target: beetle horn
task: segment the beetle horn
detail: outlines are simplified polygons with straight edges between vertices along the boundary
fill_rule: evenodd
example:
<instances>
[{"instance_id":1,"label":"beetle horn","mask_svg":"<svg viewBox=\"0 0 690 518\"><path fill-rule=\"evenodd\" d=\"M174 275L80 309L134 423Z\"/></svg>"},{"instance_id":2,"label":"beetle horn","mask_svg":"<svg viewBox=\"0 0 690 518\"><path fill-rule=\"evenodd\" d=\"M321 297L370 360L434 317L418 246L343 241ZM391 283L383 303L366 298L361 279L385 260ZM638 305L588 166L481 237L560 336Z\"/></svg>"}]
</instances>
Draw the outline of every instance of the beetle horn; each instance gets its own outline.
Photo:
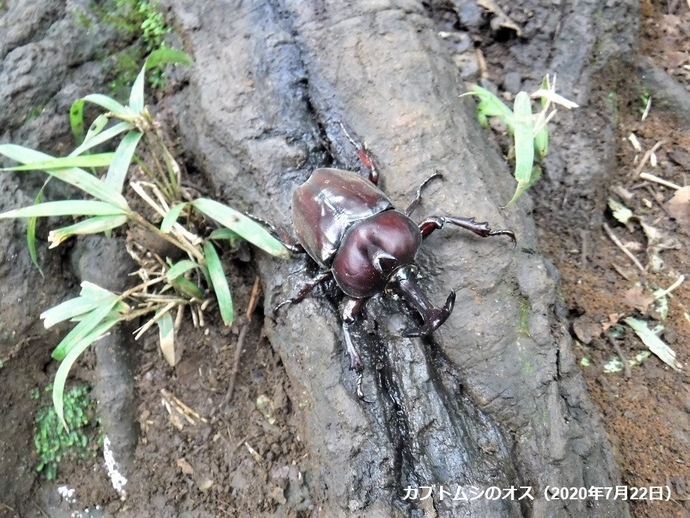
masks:
<instances>
[{"instance_id":1,"label":"beetle horn","mask_svg":"<svg viewBox=\"0 0 690 518\"><path fill-rule=\"evenodd\" d=\"M422 326L416 329L409 329L403 333L405 337L411 337L424 336L431 333L445 322L452 312L455 301L455 291L451 292L442 308L435 308L419 287L414 276L414 266L407 266L397 270L390 279L389 285L419 312L424 322Z\"/></svg>"},{"instance_id":2,"label":"beetle horn","mask_svg":"<svg viewBox=\"0 0 690 518\"><path fill-rule=\"evenodd\" d=\"M369 258L376 271L385 276L384 269L385 269L389 272L393 269L393 265L395 265L399 260L394 256L377 246L371 246L368 251ZM386 262L388 262L390 266L386 268Z\"/></svg>"}]
</instances>

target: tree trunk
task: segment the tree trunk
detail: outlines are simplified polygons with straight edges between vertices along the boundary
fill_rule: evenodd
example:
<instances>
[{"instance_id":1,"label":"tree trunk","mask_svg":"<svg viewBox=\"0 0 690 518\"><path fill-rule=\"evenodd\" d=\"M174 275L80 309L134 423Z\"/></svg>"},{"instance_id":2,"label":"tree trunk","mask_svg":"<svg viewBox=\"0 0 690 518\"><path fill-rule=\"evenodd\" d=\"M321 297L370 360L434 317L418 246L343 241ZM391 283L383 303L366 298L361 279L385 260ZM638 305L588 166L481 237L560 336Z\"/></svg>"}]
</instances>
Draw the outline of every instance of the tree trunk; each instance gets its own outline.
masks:
<instances>
[{"instance_id":1,"label":"tree trunk","mask_svg":"<svg viewBox=\"0 0 690 518\"><path fill-rule=\"evenodd\" d=\"M292 403L305 409L304 434L312 467L306 477L322 516L550 516L628 516L625 502L608 500L546 500L546 487L610 487L621 483L609 446L587 394L571 350L571 341L557 293L557 271L538 254L528 195L507 210L498 209L510 199L515 185L508 167L473 118L474 100L458 97L464 90L458 71L422 2L302 2L294 0L197 3L191 0L174 2L173 13L195 63L187 86L172 97L171 106L178 118L184 146L217 189L222 199L289 229L291 192L318 166L353 164L354 151L334 121L342 121L368 143L382 173L382 186L399 207L406 207L418 185L433 172L443 173L444 180L430 184L416 218L432 215L473 216L495 228L511 228L519 239L515 250L501 237L485 240L456 229L444 229L428 238L418 257L424 290L439 305L453 288L458 294L454 313L438 331L424 340L400 337L415 317L401 301L379 296L366 305L367 321L356 334L365 365L364 390L368 403L358 400L340 332L338 309L333 300L315 295L274 315L271 308L293 295L306 279L304 257L287 262L260 257L266 296L267 331L274 347L280 352L294 388ZM491 499L494 489L473 500L490 487L517 488L512 498ZM574 58L586 63L588 53Z\"/></svg>"}]
</instances>

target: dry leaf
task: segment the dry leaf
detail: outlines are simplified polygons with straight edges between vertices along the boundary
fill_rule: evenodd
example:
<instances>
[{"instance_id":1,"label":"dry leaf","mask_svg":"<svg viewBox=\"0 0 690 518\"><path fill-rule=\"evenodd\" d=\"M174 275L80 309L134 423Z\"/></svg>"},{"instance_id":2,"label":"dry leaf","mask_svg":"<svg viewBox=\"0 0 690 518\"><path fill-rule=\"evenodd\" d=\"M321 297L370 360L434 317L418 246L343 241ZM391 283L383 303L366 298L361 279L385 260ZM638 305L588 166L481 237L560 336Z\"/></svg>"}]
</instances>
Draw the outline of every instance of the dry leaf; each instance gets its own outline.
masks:
<instances>
[{"instance_id":1,"label":"dry leaf","mask_svg":"<svg viewBox=\"0 0 690 518\"><path fill-rule=\"evenodd\" d=\"M626 314L622 313L621 314L615 313L613 313L608 315L609 321L607 322L602 322L602 324L603 332L606 333L612 327L618 324L618 321Z\"/></svg>"},{"instance_id":2,"label":"dry leaf","mask_svg":"<svg viewBox=\"0 0 690 518\"><path fill-rule=\"evenodd\" d=\"M654 272L660 271L663 266L663 261L660 256L660 251L667 249L676 249L681 247L679 241L642 220L639 221L647 238L647 254L649 258L649 268Z\"/></svg>"},{"instance_id":3,"label":"dry leaf","mask_svg":"<svg viewBox=\"0 0 690 518\"><path fill-rule=\"evenodd\" d=\"M672 198L667 203L667 207L669 212L685 232L690 234L690 186L686 186L676 191L676 192Z\"/></svg>"},{"instance_id":4,"label":"dry leaf","mask_svg":"<svg viewBox=\"0 0 690 518\"><path fill-rule=\"evenodd\" d=\"M593 339L599 337L602 331L602 324L595 322L583 317L579 317L573 323L573 330L578 339L585 345L589 345Z\"/></svg>"},{"instance_id":5,"label":"dry leaf","mask_svg":"<svg viewBox=\"0 0 690 518\"><path fill-rule=\"evenodd\" d=\"M653 296L645 291L641 286L634 286L625 292L624 299L623 299L626 304L638 310L642 313L646 313L648 306L655 300Z\"/></svg>"},{"instance_id":6,"label":"dry leaf","mask_svg":"<svg viewBox=\"0 0 690 518\"><path fill-rule=\"evenodd\" d=\"M181 469L184 474L188 475L192 475L194 474L194 470L190 464L183 458L181 458L176 461L177 466Z\"/></svg>"}]
</instances>

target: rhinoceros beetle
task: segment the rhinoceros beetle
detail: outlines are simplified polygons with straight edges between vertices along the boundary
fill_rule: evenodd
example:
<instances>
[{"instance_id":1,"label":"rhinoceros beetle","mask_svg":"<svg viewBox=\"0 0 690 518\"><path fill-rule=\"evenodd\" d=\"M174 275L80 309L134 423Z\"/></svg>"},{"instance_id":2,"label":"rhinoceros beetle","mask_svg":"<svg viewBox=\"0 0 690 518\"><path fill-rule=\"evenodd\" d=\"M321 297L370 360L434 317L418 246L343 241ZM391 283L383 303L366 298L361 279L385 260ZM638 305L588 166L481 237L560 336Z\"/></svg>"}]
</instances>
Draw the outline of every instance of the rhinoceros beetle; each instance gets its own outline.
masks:
<instances>
[{"instance_id":1,"label":"rhinoceros beetle","mask_svg":"<svg viewBox=\"0 0 690 518\"><path fill-rule=\"evenodd\" d=\"M332 278L345 295L341 308L343 334L353 370L357 373L357 395L363 399L361 387L363 364L348 329L369 297L385 292L397 293L419 312L424 323L419 327L408 329L403 336L410 337L428 335L444 323L452 312L456 294L451 291L442 308L436 308L419 288L415 276L417 268L413 262L423 240L436 230L448 223L466 229L482 237L506 235L516 242L514 233L509 230L491 230L486 222L477 222L472 218L448 216L430 216L418 225L409 217L420 201L423 187L431 180L442 176L435 174L426 179L418 188L416 197L404 212L395 209L388 197L378 187L378 172L365 146L356 143L341 124L341 128L350 142L356 147L360 160L370 171L368 180L353 172L331 168L321 168L314 171L308 180L294 191L292 199L292 220L299 244L292 244L284 240L286 246L294 253L307 253L322 270L292 298L281 303L276 310L284 305L301 301L321 282Z\"/></svg>"}]
</instances>

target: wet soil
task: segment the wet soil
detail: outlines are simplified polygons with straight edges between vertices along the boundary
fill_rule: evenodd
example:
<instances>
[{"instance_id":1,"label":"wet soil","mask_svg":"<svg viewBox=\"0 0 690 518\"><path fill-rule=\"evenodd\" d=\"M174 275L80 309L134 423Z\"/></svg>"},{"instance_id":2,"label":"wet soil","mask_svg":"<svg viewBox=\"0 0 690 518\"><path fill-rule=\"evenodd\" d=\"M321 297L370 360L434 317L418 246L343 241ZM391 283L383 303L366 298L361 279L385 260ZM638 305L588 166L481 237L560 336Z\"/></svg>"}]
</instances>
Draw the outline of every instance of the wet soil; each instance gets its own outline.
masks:
<instances>
[{"instance_id":1,"label":"wet soil","mask_svg":"<svg viewBox=\"0 0 690 518\"><path fill-rule=\"evenodd\" d=\"M232 329L225 329L211 313L204 329L188 326L181 335L182 360L174 369L166 366L153 335L139 343L135 362L136 420L141 431L125 501L115 493L100 460L61 466L56 484L43 481L32 472L36 460L31 452L32 419L38 403L30 398L31 389L48 385L56 369L49 356L57 335L47 336L38 326L22 330L24 337L0 357L4 364L0 372L4 411L3 442L0 451L0 516L66 516L89 507L89 515L150 516L321 516L308 488L310 461L302 436L308 401L288 379L281 359L264 335L264 308L259 306L249 318L240 319ZM690 383L686 366L678 373L653 356L631 369L629 378L622 372L604 373L604 365L620 354L631 360L645 348L629 328L618 342L618 352L606 337L607 326L628 315L656 323L663 319L648 301L649 290L669 287L683 274L688 276L690 229L669 215L668 201L676 190L638 178L636 170L646 152L663 140L643 170L680 186L690 184L688 121L667 108L657 108L653 97L649 116L641 122L643 82L616 91L614 87L631 81L627 75L599 81L600 96L616 103L617 158L602 188L583 193L545 177L532 191L540 251L557 266L577 358L621 468L623 483L631 487L670 486L674 497L668 502L643 500L631 503L635 518L690 516ZM643 2L640 50L688 90L690 8L681 2ZM648 238L636 220L628 231L605 206L609 196L624 202L633 212L674 242L659 253L664 265L658 272L639 271L612 241L601 225L605 223L646 267L650 262ZM685 365L690 355L690 280L673 291L662 337ZM486 57L488 78L501 85L513 35L503 29L492 33L484 24L473 40ZM251 266L226 257L226 270L242 272L231 280L239 314L247 307L256 273ZM52 256L49 273L74 292L79 281L59 257ZM88 353L80 362L72 381L93 383L95 355ZM248 323L236 378L232 374L240 329ZM54 489L64 483L76 489L75 503L58 497ZM65 294L55 289L34 304L47 308ZM6 265L24 252L18 248L5 255ZM635 133L641 148L637 151L627 137ZM231 399L227 397L232 378L235 384ZM328 358L340 370L338 359ZM516 68L525 78L530 72Z\"/></svg>"}]
</instances>

